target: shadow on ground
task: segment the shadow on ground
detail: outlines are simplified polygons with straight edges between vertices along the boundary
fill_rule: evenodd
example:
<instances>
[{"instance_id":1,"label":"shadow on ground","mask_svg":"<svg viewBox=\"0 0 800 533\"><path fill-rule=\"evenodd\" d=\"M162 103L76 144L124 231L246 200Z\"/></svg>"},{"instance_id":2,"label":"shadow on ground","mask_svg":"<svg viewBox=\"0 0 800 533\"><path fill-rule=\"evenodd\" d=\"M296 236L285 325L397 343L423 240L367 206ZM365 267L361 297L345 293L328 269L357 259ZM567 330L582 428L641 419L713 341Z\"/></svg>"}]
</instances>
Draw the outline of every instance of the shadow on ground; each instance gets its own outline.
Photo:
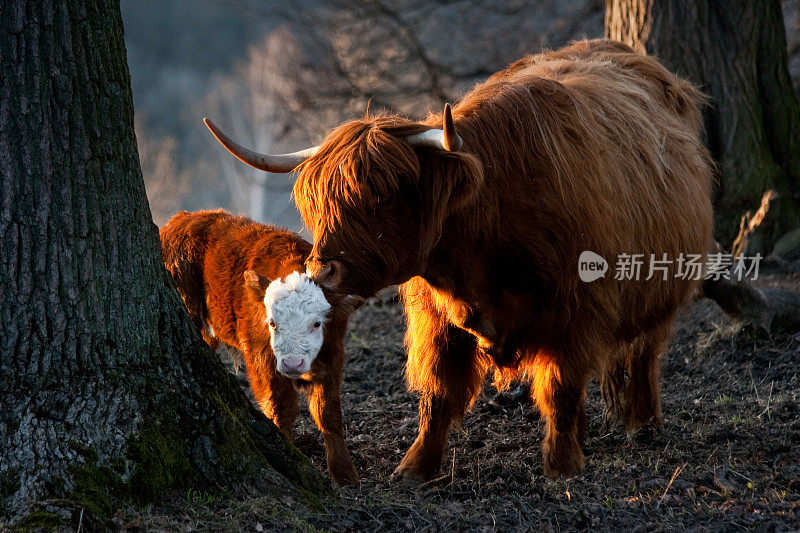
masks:
<instances>
[{"instance_id":1,"label":"shadow on ground","mask_svg":"<svg viewBox=\"0 0 800 533\"><path fill-rule=\"evenodd\" d=\"M387 479L416 435L416 398L406 390L403 374L404 358L402 309L396 301L384 299L364 306L352 319L347 347L347 364L343 399L349 446L362 482L361 488L338 489L338 498L327 502L327 513L314 512L287 498L282 501L192 493L176 496L153 509L127 511L145 528L270 531L279 530L447 530L482 531L624 529L635 531L690 529L708 531L751 529L778 531L800 530L800 335L777 334L769 338L739 337L721 334L730 324L711 300L702 300L685 308L663 363L662 389L666 427L662 432L627 438L620 429L601 435L602 404L596 382L591 385L588 399L589 435L584 447L588 467L581 476L553 481L544 477L539 445L542 423L528 400L501 407L490 403L492 391L487 389L459 429L453 431L441 478L420 488L397 487ZM297 444L323 472L325 467L323 442L305 409L299 419ZM800 277L783 275L765 277L759 284L800 290Z\"/></svg>"}]
</instances>

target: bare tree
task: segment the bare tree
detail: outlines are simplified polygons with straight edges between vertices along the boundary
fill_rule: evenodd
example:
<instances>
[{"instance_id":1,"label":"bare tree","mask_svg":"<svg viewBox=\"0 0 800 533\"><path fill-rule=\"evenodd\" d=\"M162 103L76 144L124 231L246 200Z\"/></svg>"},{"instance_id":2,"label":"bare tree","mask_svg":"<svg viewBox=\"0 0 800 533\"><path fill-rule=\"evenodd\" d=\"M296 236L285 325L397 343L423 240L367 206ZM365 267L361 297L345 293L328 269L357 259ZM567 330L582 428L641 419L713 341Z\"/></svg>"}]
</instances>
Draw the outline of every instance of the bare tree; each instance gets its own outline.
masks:
<instances>
[{"instance_id":1,"label":"bare tree","mask_svg":"<svg viewBox=\"0 0 800 533\"><path fill-rule=\"evenodd\" d=\"M193 172L187 171L186 165L181 164L177 151L178 140L171 136L154 137L145 131L141 121L137 117L135 125L141 168L153 220L158 226L162 226L177 210L176 206L180 205L181 199L189 195L192 187Z\"/></svg>"},{"instance_id":2,"label":"bare tree","mask_svg":"<svg viewBox=\"0 0 800 533\"><path fill-rule=\"evenodd\" d=\"M24 529L104 529L122 501L146 503L170 489L192 487L248 489L275 495L291 493L301 500L327 486L311 465L247 399L205 344L190 321L162 261L159 240L148 209L136 148L130 87L119 2L5 0L0 5L0 179L2 193L0 264L0 449L0 519Z\"/></svg>"},{"instance_id":3,"label":"bare tree","mask_svg":"<svg viewBox=\"0 0 800 533\"><path fill-rule=\"evenodd\" d=\"M785 30L779 0L714 2L707 0L694 0L678 3L667 0L606 0L605 36L625 42L637 50L657 55L673 69L690 78L709 94L712 103L705 112L708 145L719 166L720 178L715 200L717 238L726 246L733 245L734 255L767 254L779 237L800 223L800 106L788 73ZM729 273L730 279L713 277L704 281L701 294L712 299L740 326L750 326L763 330L800 328L800 294L773 289L759 289ZM752 216L749 210L760 203L759 209Z\"/></svg>"},{"instance_id":4,"label":"bare tree","mask_svg":"<svg viewBox=\"0 0 800 533\"><path fill-rule=\"evenodd\" d=\"M560 1L556 0L483 2L478 0L404 0L391 2L386 0L334 0L327 2L287 2L276 8L266 8L256 0L229 0L250 13L283 19L297 38L304 53L276 73L284 80L275 99L288 109L292 109L295 126L308 132L317 140L329 129L343 120L363 113L369 103L372 110L383 108L412 115L439 110L444 102L452 102L469 87L525 54L539 52L543 46L559 46L574 38L599 36L602 16L602 0Z\"/></svg>"},{"instance_id":5,"label":"bare tree","mask_svg":"<svg viewBox=\"0 0 800 533\"><path fill-rule=\"evenodd\" d=\"M292 125L292 106L297 102L281 99L287 92L286 83L279 73L288 71L299 54L296 39L284 28L275 31L261 42L250 47L246 60L238 66L235 77L215 80L213 90L208 99L206 113L216 116L241 138L268 151L280 151L295 139L295 143L309 143L309 138ZM216 171L224 180L231 194L231 209L257 220L265 220L296 228L300 227L299 217L290 199L292 176L282 174L269 175L237 163L209 139L209 151L216 155Z\"/></svg>"},{"instance_id":6,"label":"bare tree","mask_svg":"<svg viewBox=\"0 0 800 533\"><path fill-rule=\"evenodd\" d=\"M792 78L795 89L800 91L800 0L782 0L781 4L784 17L784 24L786 28L787 40L787 49L789 73Z\"/></svg>"},{"instance_id":7,"label":"bare tree","mask_svg":"<svg viewBox=\"0 0 800 533\"><path fill-rule=\"evenodd\" d=\"M781 209L770 209L770 232L765 237L761 253L769 252L776 240L800 224L800 105L788 72L786 35L780 0L733 0L725 2L702 0L675 2L668 0L607 0L605 25L607 36L659 57L673 70L679 72L701 86L712 100L705 113L708 145L719 167L719 186L715 193L716 235L722 244L728 246L733 242L742 214L759 204L763 194L771 188L778 193Z\"/></svg>"},{"instance_id":8,"label":"bare tree","mask_svg":"<svg viewBox=\"0 0 800 533\"><path fill-rule=\"evenodd\" d=\"M176 210L223 206L256 219L299 229L302 225L290 199L291 177L280 175L267 175L245 168L225 156L201 128L199 119L210 114L227 129L264 151L291 150L318 142L333 126L364 113L368 106L374 111L387 109L417 116L458 98L464 90L524 54L538 51L545 45L557 46L573 38L599 36L602 17L602 0L543 0L536 2L509 0L489 3L476 0L439 1L405 0L400 2L355 0L271 3L254 0L219 0L221 6L233 4L251 14L280 21L281 27L251 47L233 75L213 79L201 109L193 108L190 121L176 146L173 136L155 129L152 115L138 125L143 170L156 221L161 224ZM181 121L177 108L168 121Z\"/></svg>"}]
</instances>

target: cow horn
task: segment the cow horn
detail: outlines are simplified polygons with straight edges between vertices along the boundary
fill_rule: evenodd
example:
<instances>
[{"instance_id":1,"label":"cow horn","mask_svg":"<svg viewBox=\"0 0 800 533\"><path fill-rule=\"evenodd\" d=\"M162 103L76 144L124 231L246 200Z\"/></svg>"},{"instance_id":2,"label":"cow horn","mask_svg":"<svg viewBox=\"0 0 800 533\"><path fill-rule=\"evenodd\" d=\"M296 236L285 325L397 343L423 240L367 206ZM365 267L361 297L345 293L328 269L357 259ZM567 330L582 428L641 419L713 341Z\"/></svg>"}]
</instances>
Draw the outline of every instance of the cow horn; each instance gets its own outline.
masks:
<instances>
[{"instance_id":1,"label":"cow horn","mask_svg":"<svg viewBox=\"0 0 800 533\"><path fill-rule=\"evenodd\" d=\"M415 146L426 146L443 149L447 151L457 151L461 149L463 141L456 131L455 125L452 117L452 113L450 104L445 104L443 123L443 129L432 129L416 134L408 136L406 139L409 143Z\"/></svg>"},{"instance_id":2,"label":"cow horn","mask_svg":"<svg viewBox=\"0 0 800 533\"><path fill-rule=\"evenodd\" d=\"M262 154L246 148L232 140L225 134L208 118L204 118L204 122L217 140L232 154L241 161L250 166L263 171L277 173L284 173L291 172L298 166L317 153L319 146L291 153L275 155Z\"/></svg>"}]
</instances>

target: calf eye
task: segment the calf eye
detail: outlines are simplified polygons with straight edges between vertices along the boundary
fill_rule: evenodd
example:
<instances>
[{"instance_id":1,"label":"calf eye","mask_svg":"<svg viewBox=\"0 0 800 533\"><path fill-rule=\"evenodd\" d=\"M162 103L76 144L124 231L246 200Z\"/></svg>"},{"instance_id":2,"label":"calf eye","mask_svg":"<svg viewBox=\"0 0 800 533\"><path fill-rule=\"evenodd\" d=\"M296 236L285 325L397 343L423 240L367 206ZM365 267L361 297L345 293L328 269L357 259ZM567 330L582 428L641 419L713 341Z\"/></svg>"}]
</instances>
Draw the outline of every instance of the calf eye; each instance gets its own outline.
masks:
<instances>
[{"instance_id":1,"label":"calf eye","mask_svg":"<svg viewBox=\"0 0 800 533\"><path fill-rule=\"evenodd\" d=\"M321 326L321 322L319 321L318 321L314 323L313 326L314 329L319 328Z\"/></svg>"},{"instance_id":2,"label":"calf eye","mask_svg":"<svg viewBox=\"0 0 800 533\"><path fill-rule=\"evenodd\" d=\"M277 327L273 319L270 319L269 322L269 327L272 329L277 329Z\"/></svg>"}]
</instances>

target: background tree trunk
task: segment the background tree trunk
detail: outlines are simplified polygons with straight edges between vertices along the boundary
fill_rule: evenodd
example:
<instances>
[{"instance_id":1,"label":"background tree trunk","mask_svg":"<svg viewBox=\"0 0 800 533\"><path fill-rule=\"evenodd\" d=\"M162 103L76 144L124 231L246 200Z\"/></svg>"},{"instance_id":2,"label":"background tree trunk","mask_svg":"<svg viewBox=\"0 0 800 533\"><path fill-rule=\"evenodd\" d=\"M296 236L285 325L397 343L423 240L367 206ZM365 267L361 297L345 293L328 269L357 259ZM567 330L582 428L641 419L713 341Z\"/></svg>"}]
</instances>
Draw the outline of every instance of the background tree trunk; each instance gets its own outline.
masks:
<instances>
[{"instance_id":1,"label":"background tree trunk","mask_svg":"<svg viewBox=\"0 0 800 533\"><path fill-rule=\"evenodd\" d=\"M605 36L628 44L637 50L657 56L671 69L697 83L712 101L705 111L707 142L719 167L719 181L714 195L717 240L728 249L737 233L740 217L759 204L759 200L768 189L777 190L780 198L774 226L766 240L764 255L779 237L800 224L800 106L788 72L785 34L779 0L689 0L678 2L670 0L606 0Z\"/></svg>"},{"instance_id":2,"label":"background tree trunk","mask_svg":"<svg viewBox=\"0 0 800 533\"><path fill-rule=\"evenodd\" d=\"M147 204L136 148L132 102L118 1L46 0L6 0L0 3L0 410L0 522L49 526L109 519L123 500L144 503L172 487L225 487L295 495L306 501L329 489L313 467L247 399L193 328L161 259L160 243Z\"/></svg>"}]
</instances>

